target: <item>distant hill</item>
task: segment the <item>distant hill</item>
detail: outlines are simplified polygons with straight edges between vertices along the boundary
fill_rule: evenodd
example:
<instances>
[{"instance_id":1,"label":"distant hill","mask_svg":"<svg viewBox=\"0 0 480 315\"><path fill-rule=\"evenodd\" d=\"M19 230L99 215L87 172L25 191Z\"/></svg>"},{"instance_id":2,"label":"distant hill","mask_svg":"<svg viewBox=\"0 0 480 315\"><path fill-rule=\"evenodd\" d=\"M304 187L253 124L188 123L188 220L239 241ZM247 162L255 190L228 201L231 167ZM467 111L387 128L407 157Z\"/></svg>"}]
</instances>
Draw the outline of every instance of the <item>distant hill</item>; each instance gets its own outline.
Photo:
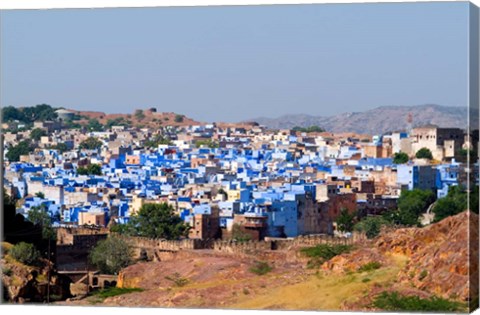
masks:
<instances>
[{"instance_id":1,"label":"distant hill","mask_svg":"<svg viewBox=\"0 0 480 315\"><path fill-rule=\"evenodd\" d=\"M418 106L384 106L362 112L350 112L328 117L307 115L305 114L285 115L277 118L270 118L262 117L250 120L266 126L272 129L281 129L292 128L296 126L304 127L313 126L319 126L330 132L352 132L364 134L377 134L395 131L405 130L407 126L407 117L410 112L413 117L413 127L431 124L437 125L441 127L451 127L466 128L468 107L460 107L433 105L420 105ZM474 122L478 127L478 109L472 111L472 113L477 118Z\"/></svg>"},{"instance_id":2,"label":"distant hill","mask_svg":"<svg viewBox=\"0 0 480 315\"><path fill-rule=\"evenodd\" d=\"M171 112L156 112L156 110L146 109L144 110L138 109L129 114L107 114L103 112L87 111L79 111L71 109L70 111L81 117L81 119L77 122L81 124L86 124L91 119L96 119L102 124L107 124L120 125L124 123L136 127L145 127L156 128L160 126L180 126L199 125L204 124L183 115Z\"/></svg>"}]
</instances>

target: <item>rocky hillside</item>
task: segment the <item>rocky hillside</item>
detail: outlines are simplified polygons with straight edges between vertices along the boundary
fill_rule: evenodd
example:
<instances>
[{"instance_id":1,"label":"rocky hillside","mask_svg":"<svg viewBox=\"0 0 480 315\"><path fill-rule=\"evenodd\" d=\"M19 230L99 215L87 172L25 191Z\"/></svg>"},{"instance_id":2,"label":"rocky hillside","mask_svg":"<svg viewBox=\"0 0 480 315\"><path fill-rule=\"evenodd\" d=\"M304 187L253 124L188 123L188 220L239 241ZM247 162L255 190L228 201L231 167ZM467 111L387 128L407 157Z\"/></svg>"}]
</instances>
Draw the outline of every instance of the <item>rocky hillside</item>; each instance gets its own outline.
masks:
<instances>
[{"instance_id":1,"label":"rocky hillside","mask_svg":"<svg viewBox=\"0 0 480 315\"><path fill-rule=\"evenodd\" d=\"M2 289L3 293L2 299L6 302L11 303L42 303L46 301L48 281L50 281L49 291L50 293L50 301L63 300L70 296L69 285L70 281L66 278L55 273L53 269L53 264L46 259L42 259L34 266L29 266L17 261L10 256L8 252L12 247L10 243L2 242L2 256L0 260Z\"/></svg>"},{"instance_id":2,"label":"rocky hillside","mask_svg":"<svg viewBox=\"0 0 480 315\"><path fill-rule=\"evenodd\" d=\"M107 114L103 112L69 110L82 117L82 119L77 123L86 124L89 119L96 119L102 124L106 124L110 121L114 121L114 120L127 122L131 125L137 127L151 127L153 128L161 126L179 126L202 125L203 123L194 120L185 116L171 112L156 112L155 110L147 109L144 110L138 109L129 114Z\"/></svg>"},{"instance_id":3,"label":"rocky hillside","mask_svg":"<svg viewBox=\"0 0 480 315\"><path fill-rule=\"evenodd\" d=\"M478 230L468 231L468 225L478 227L478 215L464 212L423 228L409 228L385 231L376 239L362 241L320 265L309 265L309 258L304 255L304 247L291 247L275 250L264 250L250 254L226 253L209 250L186 250L178 252L174 258L160 261L139 262L122 270L118 278L118 290L138 289L137 292L127 292L98 301L94 295L81 300L58 303L65 305L83 305L100 304L104 306L133 306L253 309L359 311L382 310L374 307L374 302L379 295L386 293L398 293L404 296L415 296L425 299L441 297L452 303L460 304L460 310L464 309L470 294L469 285L473 288L479 284L470 280L476 277L470 275L468 265L469 257L478 258L478 248L469 253L469 237L478 241ZM478 268L478 263L475 259L476 265L472 264L473 269ZM259 262L266 264L262 268Z\"/></svg>"},{"instance_id":4,"label":"rocky hillside","mask_svg":"<svg viewBox=\"0 0 480 315\"><path fill-rule=\"evenodd\" d=\"M435 224L422 228L405 228L383 233L366 248L361 248L353 252L336 256L321 267L326 271L339 273L358 270L362 266L368 263L378 262L382 265L388 264L392 257L399 255L407 257L407 262L397 275L397 280L394 286L396 291L415 290L423 295L432 295L462 301L468 301L470 295L476 295L469 290L478 286L478 276L471 276L470 271L478 270L478 247L469 247L469 240L474 240L478 243L478 215L470 212L465 212L445 219ZM477 227L469 231L469 226ZM477 259L470 259L470 257L477 257ZM472 263L469 267L469 259Z\"/></svg>"},{"instance_id":5,"label":"rocky hillside","mask_svg":"<svg viewBox=\"0 0 480 315\"><path fill-rule=\"evenodd\" d=\"M407 118L410 112L413 117L412 127L432 124L444 127L454 127L465 128L467 121L467 107L453 107L434 105L422 105L420 106L384 106L362 112L350 112L328 117L320 116L314 116L302 114L292 115L287 115L276 118L270 118L262 117L250 120L273 129L277 129L292 128L296 126L304 127L313 126L319 126L330 132L350 132L372 134L370 135L395 131L405 130L407 126ZM478 109L471 114L477 118L474 122L478 126Z\"/></svg>"}]
</instances>

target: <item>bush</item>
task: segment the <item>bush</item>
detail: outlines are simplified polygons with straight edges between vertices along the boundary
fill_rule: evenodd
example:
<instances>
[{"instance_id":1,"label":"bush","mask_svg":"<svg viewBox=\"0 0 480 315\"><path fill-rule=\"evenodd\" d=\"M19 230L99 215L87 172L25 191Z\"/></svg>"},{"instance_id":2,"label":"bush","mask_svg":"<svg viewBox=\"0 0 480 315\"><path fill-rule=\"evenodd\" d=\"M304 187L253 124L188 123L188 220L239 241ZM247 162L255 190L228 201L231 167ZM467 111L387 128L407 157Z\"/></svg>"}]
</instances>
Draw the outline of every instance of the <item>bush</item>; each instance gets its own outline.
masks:
<instances>
[{"instance_id":1,"label":"bush","mask_svg":"<svg viewBox=\"0 0 480 315\"><path fill-rule=\"evenodd\" d=\"M348 252L352 249L352 245L338 245L320 244L313 247L302 248L299 252L312 259L307 262L307 267L312 268L318 267L323 263L340 254Z\"/></svg>"},{"instance_id":2,"label":"bush","mask_svg":"<svg viewBox=\"0 0 480 315\"><path fill-rule=\"evenodd\" d=\"M95 150L101 148L101 147L103 144L103 142L95 137L89 137L80 143L79 147L80 149Z\"/></svg>"},{"instance_id":3,"label":"bush","mask_svg":"<svg viewBox=\"0 0 480 315\"><path fill-rule=\"evenodd\" d=\"M418 279L421 281L422 280L428 275L428 272L425 270L423 270L420 274Z\"/></svg>"},{"instance_id":4,"label":"bush","mask_svg":"<svg viewBox=\"0 0 480 315\"><path fill-rule=\"evenodd\" d=\"M102 302L103 300L107 298L125 294L136 292L141 292L144 290L140 288L128 288L108 287L110 288L106 288L96 291L95 291L91 294L99 300L94 300L94 304Z\"/></svg>"},{"instance_id":5,"label":"bush","mask_svg":"<svg viewBox=\"0 0 480 315\"><path fill-rule=\"evenodd\" d=\"M13 273L11 269L9 268L2 268L2 274L6 275L7 276L11 276Z\"/></svg>"},{"instance_id":6,"label":"bush","mask_svg":"<svg viewBox=\"0 0 480 315\"><path fill-rule=\"evenodd\" d=\"M243 230L241 225L240 225L236 223L232 225L232 239L236 241L241 243L243 242L247 242L251 240L252 240L252 236Z\"/></svg>"},{"instance_id":7,"label":"bush","mask_svg":"<svg viewBox=\"0 0 480 315\"><path fill-rule=\"evenodd\" d=\"M97 119L89 119L87 126L86 126L89 131L102 131L104 127Z\"/></svg>"},{"instance_id":8,"label":"bush","mask_svg":"<svg viewBox=\"0 0 480 315\"><path fill-rule=\"evenodd\" d=\"M409 158L407 154L403 152L399 152L394 154L393 163L396 164L404 164L408 162L409 160Z\"/></svg>"},{"instance_id":9,"label":"bush","mask_svg":"<svg viewBox=\"0 0 480 315\"><path fill-rule=\"evenodd\" d=\"M364 232L367 238L371 239L375 237L380 233L382 226L385 226L390 225L390 222L380 216L369 216L371 217L367 217L359 222L354 226L354 230L360 232Z\"/></svg>"},{"instance_id":10,"label":"bush","mask_svg":"<svg viewBox=\"0 0 480 315\"><path fill-rule=\"evenodd\" d=\"M421 148L416 154L416 158L421 159L433 159L433 157L431 151L427 148Z\"/></svg>"},{"instance_id":11,"label":"bush","mask_svg":"<svg viewBox=\"0 0 480 315\"><path fill-rule=\"evenodd\" d=\"M362 265L358 270L358 272L367 272L372 271L378 269L382 266L380 262L375 261Z\"/></svg>"},{"instance_id":12,"label":"bush","mask_svg":"<svg viewBox=\"0 0 480 315\"><path fill-rule=\"evenodd\" d=\"M339 215L336 220L337 225L337 229L341 232L350 232L353 230L354 222L356 215L352 213L349 213L348 209L344 208L342 208Z\"/></svg>"},{"instance_id":13,"label":"bush","mask_svg":"<svg viewBox=\"0 0 480 315\"><path fill-rule=\"evenodd\" d=\"M102 170L100 165L98 164L89 164L85 167L78 167L77 170L77 174L80 175L102 175Z\"/></svg>"},{"instance_id":14,"label":"bush","mask_svg":"<svg viewBox=\"0 0 480 315\"><path fill-rule=\"evenodd\" d=\"M256 262L256 265L250 268L249 271L258 275L264 275L271 271L273 268L266 262Z\"/></svg>"},{"instance_id":15,"label":"bush","mask_svg":"<svg viewBox=\"0 0 480 315\"><path fill-rule=\"evenodd\" d=\"M377 308L387 311L402 311L419 312L423 311L430 312L454 312L463 310L464 306L460 303L433 296L427 299L423 299L416 296L403 296L396 292L383 292L374 299L373 305Z\"/></svg>"},{"instance_id":16,"label":"bush","mask_svg":"<svg viewBox=\"0 0 480 315\"><path fill-rule=\"evenodd\" d=\"M312 125L314 126L304 127L296 126L292 128L292 131L305 132L305 133L316 132L322 132L326 131L322 128L318 126Z\"/></svg>"},{"instance_id":17,"label":"bush","mask_svg":"<svg viewBox=\"0 0 480 315\"><path fill-rule=\"evenodd\" d=\"M187 278L183 277L177 272L169 276L165 276L165 279L169 280L175 283L176 286L181 287L186 285L189 281Z\"/></svg>"},{"instance_id":18,"label":"bush","mask_svg":"<svg viewBox=\"0 0 480 315\"><path fill-rule=\"evenodd\" d=\"M38 128L36 128L32 130L30 134L30 137L32 140L39 141L41 138L42 137L47 135L47 133L44 129Z\"/></svg>"},{"instance_id":19,"label":"bush","mask_svg":"<svg viewBox=\"0 0 480 315\"><path fill-rule=\"evenodd\" d=\"M9 252L10 256L16 260L24 264L29 265L33 265L37 264L41 256L39 251L37 250L33 244L22 242L20 242L11 248Z\"/></svg>"},{"instance_id":20,"label":"bush","mask_svg":"<svg viewBox=\"0 0 480 315\"><path fill-rule=\"evenodd\" d=\"M183 115L175 115L174 121L177 123L179 123L183 122L184 118Z\"/></svg>"},{"instance_id":21,"label":"bush","mask_svg":"<svg viewBox=\"0 0 480 315\"><path fill-rule=\"evenodd\" d=\"M144 114L143 110L136 110L135 113L135 118L136 116L137 120L141 120L145 118L145 114Z\"/></svg>"}]
</instances>

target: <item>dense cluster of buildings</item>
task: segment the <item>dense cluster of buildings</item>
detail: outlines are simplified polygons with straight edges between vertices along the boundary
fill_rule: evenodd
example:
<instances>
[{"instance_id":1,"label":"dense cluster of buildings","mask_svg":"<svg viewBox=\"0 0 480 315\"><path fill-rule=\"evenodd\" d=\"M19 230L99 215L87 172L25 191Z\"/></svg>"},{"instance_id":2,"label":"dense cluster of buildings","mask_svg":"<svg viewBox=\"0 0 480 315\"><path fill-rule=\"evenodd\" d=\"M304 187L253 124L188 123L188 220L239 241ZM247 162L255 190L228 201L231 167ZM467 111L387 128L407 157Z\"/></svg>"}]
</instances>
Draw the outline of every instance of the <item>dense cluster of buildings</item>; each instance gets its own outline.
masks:
<instances>
[{"instance_id":1,"label":"dense cluster of buildings","mask_svg":"<svg viewBox=\"0 0 480 315\"><path fill-rule=\"evenodd\" d=\"M189 237L202 239L229 238L239 230L254 239L267 237L292 237L308 234L334 234L336 227L335 221L342 209L367 214L378 214L397 207L397 201L402 190L418 188L434 190L438 198L444 197L451 185L466 184L472 170L466 167L465 158L460 152L467 149L477 150L478 138L459 129L430 126L412 129L409 133L401 132L369 137L351 134L305 133L288 130L271 131L255 124L238 126L221 127L214 124L171 128L165 127L159 130L131 128L116 126L107 131L92 132L76 129L62 129L61 125L38 121L35 127L45 129L48 133L38 141L36 149L16 162L5 161L4 187L9 194L21 200L16 211L27 216L32 207L41 207L51 215L57 225L80 226L84 225L107 226L126 223L146 203L167 203L172 205L178 215L191 226ZM30 135L28 131L4 134L4 152ZM79 175L76 170L91 164L101 165L102 175ZM80 149L80 144L89 137L96 137L103 144L97 149ZM415 159L415 153L422 148L427 148L432 152L433 160ZM392 156L399 152L407 153L411 159L405 164L394 164ZM149 147L144 144L161 135L172 143ZM67 149L63 152L52 148L61 142ZM478 181L478 172L472 177Z\"/></svg>"}]
</instances>

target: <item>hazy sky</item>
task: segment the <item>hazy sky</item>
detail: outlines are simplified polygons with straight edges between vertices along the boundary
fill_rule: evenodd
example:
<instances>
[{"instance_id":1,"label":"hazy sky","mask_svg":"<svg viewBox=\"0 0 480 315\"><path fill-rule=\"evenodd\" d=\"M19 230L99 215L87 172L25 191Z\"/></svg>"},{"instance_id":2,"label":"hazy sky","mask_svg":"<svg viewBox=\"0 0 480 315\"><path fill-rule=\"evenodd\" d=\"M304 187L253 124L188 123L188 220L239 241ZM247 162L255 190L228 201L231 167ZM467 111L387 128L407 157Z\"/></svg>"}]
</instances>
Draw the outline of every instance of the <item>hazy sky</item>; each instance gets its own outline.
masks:
<instances>
[{"instance_id":1,"label":"hazy sky","mask_svg":"<svg viewBox=\"0 0 480 315\"><path fill-rule=\"evenodd\" d=\"M348 111L360 111L384 105L417 105L429 103L454 106L467 106L468 2L446 3L370 4L331 4L272 6L56 10L1 11L1 105L27 106L43 103L82 110L131 113L134 109L155 107L160 111L180 113L201 121L238 121L262 116L277 117L284 114L301 113L316 115L331 115Z\"/></svg>"}]
</instances>

